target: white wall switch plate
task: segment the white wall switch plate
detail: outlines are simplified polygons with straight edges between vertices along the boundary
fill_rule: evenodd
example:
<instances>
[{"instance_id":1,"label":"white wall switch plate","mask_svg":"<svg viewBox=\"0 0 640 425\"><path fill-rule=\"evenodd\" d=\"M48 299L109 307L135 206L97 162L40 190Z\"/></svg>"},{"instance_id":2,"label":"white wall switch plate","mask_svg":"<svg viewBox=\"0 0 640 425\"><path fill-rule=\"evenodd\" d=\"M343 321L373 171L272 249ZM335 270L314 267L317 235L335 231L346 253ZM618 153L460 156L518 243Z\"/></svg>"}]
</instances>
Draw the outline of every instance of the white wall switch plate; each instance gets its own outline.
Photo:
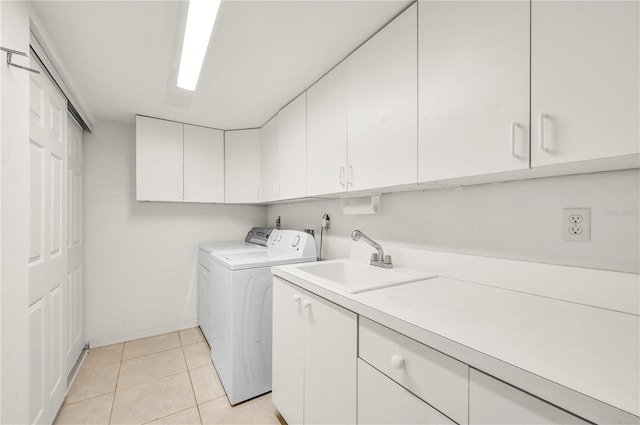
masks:
<instances>
[{"instance_id":1,"label":"white wall switch plate","mask_svg":"<svg viewBox=\"0 0 640 425\"><path fill-rule=\"evenodd\" d=\"M589 242L591 233L591 225L590 208L564 208L562 215L562 225L561 223L562 240L568 241Z\"/></svg>"}]
</instances>

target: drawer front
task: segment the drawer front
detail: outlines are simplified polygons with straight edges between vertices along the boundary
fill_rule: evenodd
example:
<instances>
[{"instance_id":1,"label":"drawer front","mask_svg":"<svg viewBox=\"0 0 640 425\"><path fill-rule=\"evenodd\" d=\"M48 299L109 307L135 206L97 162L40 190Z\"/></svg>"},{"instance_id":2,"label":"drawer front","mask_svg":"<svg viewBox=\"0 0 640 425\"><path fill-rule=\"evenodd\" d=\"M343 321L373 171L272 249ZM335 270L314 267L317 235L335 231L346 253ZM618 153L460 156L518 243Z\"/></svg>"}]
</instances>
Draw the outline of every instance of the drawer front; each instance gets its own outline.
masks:
<instances>
[{"instance_id":1,"label":"drawer front","mask_svg":"<svg viewBox=\"0 0 640 425\"><path fill-rule=\"evenodd\" d=\"M474 424L578 424L589 424L579 418L520 390L474 369L470 370L469 405L469 423Z\"/></svg>"},{"instance_id":2,"label":"drawer front","mask_svg":"<svg viewBox=\"0 0 640 425\"><path fill-rule=\"evenodd\" d=\"M468 424L468 385L469 369L467 365L374 322L360 316L359 327L359 357L458 423Z\"/></svg>"},{"instance_id":3,"label":"drawer front","mask_svg":"<svg viewBox=\"0 0 640 425\"><path fill-rule=\"evenodd\" d=\"M359 358L358 363L358 424L412 425L417 424L455 424L451 420L411 393L404 388L387 377Z\"/></svg>"}]
</instances>

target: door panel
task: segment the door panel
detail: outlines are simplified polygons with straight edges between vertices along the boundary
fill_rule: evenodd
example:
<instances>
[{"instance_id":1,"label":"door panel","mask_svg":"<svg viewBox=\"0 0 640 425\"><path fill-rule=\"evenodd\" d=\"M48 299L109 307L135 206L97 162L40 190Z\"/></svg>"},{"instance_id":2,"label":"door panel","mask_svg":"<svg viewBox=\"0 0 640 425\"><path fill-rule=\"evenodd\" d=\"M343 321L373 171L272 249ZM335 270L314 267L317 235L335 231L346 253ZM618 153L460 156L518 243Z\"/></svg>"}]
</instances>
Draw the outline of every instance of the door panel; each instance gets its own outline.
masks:
<instances>
[{"instance_id":1,"label":"door panel","mask_svg":"<svg viewBox=\"0 0 640 425\"><path fill-rule=\"evenodd\" d=\"M84 332L83 321L84 317L83 304L83 266L82 219L82 156L83 130L70 115L68 121L67 156L68 199L67 208L68 221L66 242L67 248L67 277L64 309L68 316L66 331L66 368L65 373L68 375L81 353L84 345Z\"/></svg>"},{"instance_id":2,"label":"door panel","mask_svg":"<svg viewBox=\"0 0 640 425\"><path fill-rule=\"evenodd\" d=\"M66 357L68 318L65 311L66 297L63 285L67 278L67 171L67 109L66 100L32 55L31 67L41 70L41 74L31 74L30 136L31 150L31 216L32 232L29 265L29 300L31 349L29 353L31 369L29 411L33 423L51 423L58 408L61 404L66 390Z\"/></svg>"},{"instance_id":3,"label":"door panel","mask_svg":"<svg viewBox=\"0 0 640 425\"><path fill-rule=\"evenodd\" d=\"M29 340L30 350L29 369L30 373L29 380L29 419L30 423L42 423L41 419L46 405L44 394L45 382L44 376L45 368L43 364L45 359L44 324L45 321L44 316L43 299L39 299L30 306L29 311Z\"/></svg>"}]
</instances>

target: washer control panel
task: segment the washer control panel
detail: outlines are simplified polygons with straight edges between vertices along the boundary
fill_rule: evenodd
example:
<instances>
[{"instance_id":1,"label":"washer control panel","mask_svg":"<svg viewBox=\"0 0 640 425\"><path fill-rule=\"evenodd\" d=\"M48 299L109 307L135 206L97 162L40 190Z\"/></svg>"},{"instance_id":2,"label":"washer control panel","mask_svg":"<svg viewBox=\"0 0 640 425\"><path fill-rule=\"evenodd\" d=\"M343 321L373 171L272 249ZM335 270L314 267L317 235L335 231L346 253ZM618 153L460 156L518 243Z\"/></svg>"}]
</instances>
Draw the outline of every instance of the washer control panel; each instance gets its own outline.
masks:
<instances>
[{"instance_id":1,"label":"washer control panel","mask_svg":"<svg viewBox=\"0 0 640 425\"><path fill-rule=\"evenodd\" d=\"M267 227L253 227L247 234L245 238L245 242L252 243L263 246L267 246L268 241L270 236L274 229Z\"/></svg>"},{"instance_id":2,"label":"washer control panel","mask_svg":"<svg viewBox=\"0 0 640 425\"><path fill-rule=\"evenodd\" d=\"M316 256L315 240L309 233L293 230L274 229L271 234L267 243L267 247L271 249L275 249L295 254L299 256Z\"/></svg>"}]
</instances>

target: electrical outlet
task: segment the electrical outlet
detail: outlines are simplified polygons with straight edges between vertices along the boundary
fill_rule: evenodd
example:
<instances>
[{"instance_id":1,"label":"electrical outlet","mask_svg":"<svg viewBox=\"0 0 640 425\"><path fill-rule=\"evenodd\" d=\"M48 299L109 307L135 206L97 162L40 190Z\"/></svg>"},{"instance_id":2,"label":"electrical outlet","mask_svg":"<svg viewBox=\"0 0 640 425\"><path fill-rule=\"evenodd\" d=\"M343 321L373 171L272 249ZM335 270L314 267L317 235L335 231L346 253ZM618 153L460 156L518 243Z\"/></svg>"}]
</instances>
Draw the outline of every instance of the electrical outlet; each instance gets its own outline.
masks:
<instances>
[{"instance_id":1,"label":"electrical outlet","mask_svg":"<svg viewBox=\"0 0 640 425\"><path fill-rule=\"evenodd\" d=\"M590 219L590 208L565 208L563 210L561 227L562 235L562 240L569 241L586 242L590 241L591 226Z\"/></svg>"}]
</instances>

